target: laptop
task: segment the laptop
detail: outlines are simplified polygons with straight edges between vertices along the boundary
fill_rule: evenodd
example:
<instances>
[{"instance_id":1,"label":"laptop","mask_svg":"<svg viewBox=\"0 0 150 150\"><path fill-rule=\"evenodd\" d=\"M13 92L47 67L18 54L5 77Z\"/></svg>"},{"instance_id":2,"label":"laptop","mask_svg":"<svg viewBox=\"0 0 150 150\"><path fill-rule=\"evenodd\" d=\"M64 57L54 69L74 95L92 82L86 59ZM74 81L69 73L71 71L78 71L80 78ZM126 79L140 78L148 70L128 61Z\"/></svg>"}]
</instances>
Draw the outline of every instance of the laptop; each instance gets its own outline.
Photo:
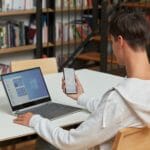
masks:
<instances>
[{"instance_id":1,"label":"laptop","mask_svg":"<svg viewBox=\"0 0 150 150\"><path fill-rule=\"evenodd\" d=\"M35 114L39 114L43 116L44 117L51 119L62 116L82 110L80 108L54 103L52 101L49 93L43 76L40 67L35 67L37 68L28 69L24 70L1 75L2 82L5 90L8 97L13 114L21 114L27 112L31 112ZM49 85L52 86L54 85Z\"/></svg>"}]
</instances>

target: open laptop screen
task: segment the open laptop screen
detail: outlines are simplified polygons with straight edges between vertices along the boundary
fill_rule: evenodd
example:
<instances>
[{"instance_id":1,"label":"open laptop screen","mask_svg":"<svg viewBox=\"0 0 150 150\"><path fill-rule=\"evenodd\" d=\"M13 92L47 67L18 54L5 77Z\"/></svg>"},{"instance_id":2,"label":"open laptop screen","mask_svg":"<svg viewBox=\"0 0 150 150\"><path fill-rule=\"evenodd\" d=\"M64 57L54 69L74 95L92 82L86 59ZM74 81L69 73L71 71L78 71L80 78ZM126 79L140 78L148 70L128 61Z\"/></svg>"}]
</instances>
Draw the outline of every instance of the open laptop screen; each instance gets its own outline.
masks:
<instances>
[{"instance_id":1,"label":"open laptop screen","mask_svg":"<svg viewBox=\"0 0 150 150\"><path fill-rule=\"evenodd\" d=\"M50 96L45 83L43 76L41 72L40 67L36 67L38 68L34 68L20 71L16 72L9 73L4 75L2 75L2 81L7 94L13 111L24 108L30 106L45 102L50 100Z\"/></svg>"}]
</instances>

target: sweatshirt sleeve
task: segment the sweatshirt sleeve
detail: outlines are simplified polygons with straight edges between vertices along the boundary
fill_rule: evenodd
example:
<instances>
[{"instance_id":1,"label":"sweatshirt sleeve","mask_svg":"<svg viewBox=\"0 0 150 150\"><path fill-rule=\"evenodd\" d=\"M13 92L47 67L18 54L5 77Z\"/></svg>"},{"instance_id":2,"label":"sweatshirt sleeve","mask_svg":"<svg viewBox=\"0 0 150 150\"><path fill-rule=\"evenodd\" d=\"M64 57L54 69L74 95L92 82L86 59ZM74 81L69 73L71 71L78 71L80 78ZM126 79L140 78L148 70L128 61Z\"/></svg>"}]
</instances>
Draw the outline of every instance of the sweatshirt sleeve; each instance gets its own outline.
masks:
<instances>
[{"instance_id":1,"label":"sweatshirt sleeve","mask_svg":"<svg viewBox=\"0 0 150 150\"><path fill-rule=\"evenodd\" d=\"M106 141L111 138L116 134L120 127L120 124L118 124L115 122L111 120L110 121L110 125L104 128L102 126L102 108L99 108L98 110L91 114L91 115L86 121L79 125L79 127L75 129L67 130L63 129L59 127L54 124L50 120L43 118L42 117L38 115L34 115L31 119L30 122L30 126L43 138L48 142L52 144L56 147L62 150L78 150L95 146L96 145L104 143Z\"/></svg>"},{"instance_id":2,"label":"sweatshirt sleeve","mask_svg":"<svg viewBox=\"0 0 150 150\"><path fill-rule=\"evenodd\" d=\"M101 97L89 97L88 95L84 94L82 94L78 99L77 103L82 106L86 108L89 112L94 112L97 108L100 103L101 103L102 99Z\"/></svg>"}]
</instances>

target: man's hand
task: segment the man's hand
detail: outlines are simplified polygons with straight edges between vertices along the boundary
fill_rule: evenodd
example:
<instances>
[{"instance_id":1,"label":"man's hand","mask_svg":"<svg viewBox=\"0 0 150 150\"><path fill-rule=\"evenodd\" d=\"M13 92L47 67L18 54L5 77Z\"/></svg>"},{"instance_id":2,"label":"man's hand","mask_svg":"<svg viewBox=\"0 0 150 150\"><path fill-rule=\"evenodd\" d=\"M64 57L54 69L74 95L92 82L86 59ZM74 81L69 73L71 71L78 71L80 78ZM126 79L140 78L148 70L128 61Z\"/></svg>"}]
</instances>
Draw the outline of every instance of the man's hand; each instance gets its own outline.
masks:
<instances>
[{"instance_id":1,"label":"man's hand","mask_svg":"<svg viewBox=\"0 0 150 150\"><path fill-rule=\"evenodd\" d=\"M77 93L75 94L66 94L65 91L65 81L66 80L62 79L62 89L65 94L69 97L75 100L77 100L82 93L84 93L83 87L82 86L80 82L77 78L76 76L76 83Z\"/></svg>"},{"instance_id":2,"label":"man's hand","mask_svg":"<svg viewBox=\"0 0 150 150\"><path fill-rule=\"evenodd\" d=\"M20 124L25 126L29 126L29 122L31 118L33 115L33 114L29 112L24 114L18 115L16 119L14 119L14 123Z\"/></svg>"}]
</instances>

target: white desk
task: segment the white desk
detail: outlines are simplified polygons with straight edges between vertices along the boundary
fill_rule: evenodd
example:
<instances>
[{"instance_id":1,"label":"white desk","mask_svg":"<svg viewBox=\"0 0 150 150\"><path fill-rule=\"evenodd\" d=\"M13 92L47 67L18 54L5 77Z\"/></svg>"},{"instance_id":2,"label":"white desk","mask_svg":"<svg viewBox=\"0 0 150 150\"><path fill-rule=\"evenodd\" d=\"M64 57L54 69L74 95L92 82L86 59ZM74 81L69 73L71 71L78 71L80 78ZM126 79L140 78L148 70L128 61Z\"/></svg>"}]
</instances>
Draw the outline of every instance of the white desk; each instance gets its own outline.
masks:
<instances>
[{"instance_id":1,"label":"white desk","mask_svg":"<svg viewBox=\"0 0 150 150\"><path fill-rule=\"evenodd\" d=\"M1 81L0 83L0 142L1 142L12 139L22 137L27 135L31 135L35 133L33 129L24 126L18 125L13 123L13 119L15 118L11 113L7 97L4 90ZM111 75L85 69L81 69L83 70L76 71L76 73L80 81L84 88L85 93L88 93L90 97L90 95L98 95L98 94L102 96L104 92L121 81L123 78L116 76ZM77 106L76 101L72 100L65 95L62 91L61 86L62 73L57 73L55 74L46 75L45 77L46 83L52 99L55 102L66 104L73 106ZM66 116L62 118L58 118L52 121L54 123L60 126L65 126L81 122L85 120L89 115L88 113L83 111L84 112L79 112Z\"/></svg>"}]
</instances>

